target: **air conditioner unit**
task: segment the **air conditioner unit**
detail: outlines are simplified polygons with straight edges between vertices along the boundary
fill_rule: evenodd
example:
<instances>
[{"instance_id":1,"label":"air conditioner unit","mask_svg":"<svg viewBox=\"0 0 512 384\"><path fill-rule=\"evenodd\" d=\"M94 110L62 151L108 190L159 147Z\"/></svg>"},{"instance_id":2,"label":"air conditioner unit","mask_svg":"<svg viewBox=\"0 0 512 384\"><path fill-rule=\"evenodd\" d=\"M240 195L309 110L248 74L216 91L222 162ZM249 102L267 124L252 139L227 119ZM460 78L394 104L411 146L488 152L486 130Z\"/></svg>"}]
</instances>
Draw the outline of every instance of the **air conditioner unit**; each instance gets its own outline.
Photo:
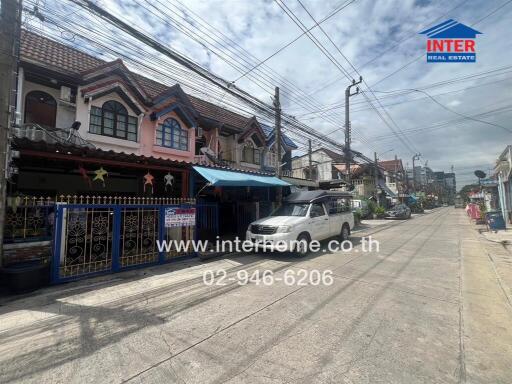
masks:
<instances>
[{"instance_id":1,"label":"air conditioner unit","mask_svg":"<svg viewBox=\"0 0 512 384\"><path fill-rule=\"evenodd\" d=\"M60 99L64 101L70 102L71 100L71 88L65 86L61 86L60 93Z\"/></svg>"}]
</instances>

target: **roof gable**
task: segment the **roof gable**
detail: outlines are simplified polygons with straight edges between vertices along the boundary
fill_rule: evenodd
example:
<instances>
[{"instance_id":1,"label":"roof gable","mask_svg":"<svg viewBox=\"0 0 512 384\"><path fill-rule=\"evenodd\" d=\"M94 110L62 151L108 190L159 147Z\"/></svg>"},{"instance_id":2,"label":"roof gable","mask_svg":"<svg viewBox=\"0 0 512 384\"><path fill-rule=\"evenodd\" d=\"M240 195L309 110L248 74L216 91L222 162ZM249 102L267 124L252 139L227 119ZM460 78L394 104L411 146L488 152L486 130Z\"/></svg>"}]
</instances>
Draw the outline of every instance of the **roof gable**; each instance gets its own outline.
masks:
<instances>
[{"instance_id":1,"label":"roof gable","mask_svg":"<svg viewBox=\"0 0 512 384\"><path fill-rule=\"evenodd\" d=\"M87 75L96 69L108 67L119 60L108 62L88 54L70 46L32 32L23 29L21 33L20 62L39 68L44 68L60 74L66 75L80 83L83 75ZM211 125L216 125L230 134L243 132L250 118L197 97L187 94L190 104L199 115L200 120L207 121ZM131 79L131 84L137 84L150 99L149 103L144 99L144 104L151 105L153 101L169 92L174 87L156 81L131 71L123 65Z\"/></svg>"},{"instance_id":2,"label":"roof gable","mask_svg":"<svg viewBox=\"0 0 512 384\"><path fill-rule=\"evenodd\" d=\"M108 81L104 83L95 84L89 87L83 88L81 91L82 96L87 99L92 98L98 98L108 94L115 93L119 95L129 106L136 114L140 114L146 110L142 104L138 102L136 97L131 93L130 88L125 85L122 81L112 80L114 81Z\"/></svg>"},{"instance_id":3,"label":"roof gable","mask_svg":"<svg viewBox=\"0 0 512 384\"><path fill-rule=\"evenodd\" d=\"M261 144L263 147L266 143L266 138L262 128L255 116L254 116L248 120L244 131L237 141L242 142L255 134L260 143L254 143L256 144Z\"/></svg>"},{"instance_id":4,"label":"roof gable","mask_svg":"<svg viewBox=\"0 0 512 384\"><path fill-rule=\"evenodd\" d=\"M265 124L260 123L260 125L264 133L266 138L267 144L269 147L274 143L275 139L275 128ZM281 133L281 144L292 149L297 149L298 147L292 139L288 137L285 133Z\"/></svg>"},{"instance_id":5,"label":"roof gable","mask_svg":"<svg viewBox=\"0 0 512 384\"><path fill-rule=\"evenodd\" d=\"M93 68L81 72L82 82L89 83L97 81L102 81L106 77L113 76L117 76L121 78L127 86L131 88L141 101L148 103L150 99L145 90L125 65L121 59L119 59L105 63Z\"/></svg>"},{"instance_id":6,"label":"roof gable","mask_svg":"<svg viewBox=\"0 0 512 384\"><path fill-rule=\"evenodd\" d=\"M161 108L175 104L179 104L181 108L185 110L185 112L195 118L198 114L196 110L192 104L189 98L182 89L178 83L168 89L153 100L153 106L157 108Z\"/></svg>"},{"instance_id":7,"label":"roof gable","mask_svg":"<svg viewBox=\"0 0 512 384\"><path fill-rule=\"evenodd\" d=\"M336 152L322 147L314 151L314 152L321 151L323 152L334 161L342 162L345 161L344 158L343 154L338 153Z\"/></svg>"},{"instance_id":8,"label":"roof gable","mask_svg":"<svg viewBox=\"0 0 512 384\"><path fill-rule=\"evenodd\" d=\"M380 167L390 172L398 172L403 171L403 166L402 161L401 159L398 159L394 160L389 160L379 161L378 163L379 167Z\"/></svg>"},{"instance_id":9,"label":"roof gable","mask_svg":"<svg viewBox=\"0 0 512 384\"><path fill-rule=\"evenodd\" d=\"M451 19L444 22L420 32L420 34L426 34L430 38L475 38L477 34L482 34L482 33L470 27Z\"/></svg>"}]
</instances>

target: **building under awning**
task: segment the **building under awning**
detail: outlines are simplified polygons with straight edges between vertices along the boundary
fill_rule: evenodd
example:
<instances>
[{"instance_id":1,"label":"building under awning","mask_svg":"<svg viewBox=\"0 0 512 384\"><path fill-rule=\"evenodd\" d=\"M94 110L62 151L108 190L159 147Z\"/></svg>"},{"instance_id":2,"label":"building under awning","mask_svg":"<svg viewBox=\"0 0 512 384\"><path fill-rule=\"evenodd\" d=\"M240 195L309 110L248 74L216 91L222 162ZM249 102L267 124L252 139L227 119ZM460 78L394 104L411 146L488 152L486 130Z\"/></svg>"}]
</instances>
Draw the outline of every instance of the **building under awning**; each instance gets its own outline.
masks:
<instances>
[{"instance_id":1,"label":"building under awning","mask_svg":"<svg viewBox=\"0 0 512 384\"><path fill-rule=\"evenodd\" d=\"M193 169L206 179L212 186L223 187L274 187L278 186L283 187L290 186L291 184L274 176L269 176L257 175L248 173L224 170L197 166L193 166Z\"/></svg>"},{"instance_id":2,"label":"building under awning","mask_svg":"<svg viewBox=\"0 0 512 384\"><path fill-rule=\"evenodd\" d=\"M283 176L282 179L283 180L290 183L291 184L298 187L306 187L317 188L320 186L319 185L318 181L315 181L307 179L302 179L293 177L289 177Z\"/></svg>"},{"instance_id":3,"label":"building under awning","mask_svg":"<svg viewBox=\"0 0 512 384\"><path fill-rule=\"evenodd\" d=\"M381 182L379 181L378 185L380 189L384 191L388 196L393 197L391 198L397 197L396 193L395 193L383 182Z\"/></svg>"}]
</instances>

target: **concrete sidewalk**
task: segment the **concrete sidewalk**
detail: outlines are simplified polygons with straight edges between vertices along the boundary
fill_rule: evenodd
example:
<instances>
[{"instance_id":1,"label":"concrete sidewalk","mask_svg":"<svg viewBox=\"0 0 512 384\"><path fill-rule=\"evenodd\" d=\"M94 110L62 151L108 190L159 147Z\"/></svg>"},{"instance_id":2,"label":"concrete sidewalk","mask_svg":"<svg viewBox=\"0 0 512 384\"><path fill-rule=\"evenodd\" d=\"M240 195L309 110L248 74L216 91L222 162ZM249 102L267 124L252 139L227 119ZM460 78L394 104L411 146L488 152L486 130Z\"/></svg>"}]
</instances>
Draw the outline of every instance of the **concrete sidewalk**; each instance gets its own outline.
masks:
<instances>
[{"instance_id":1,"label":"concrete sidewalk","mask_svg":"<svg viewBox=\"0 0 512 384\"><path fill-rule=\"evenodd\" d=\"M508 371L510 376L510 366L512 355L512 335L510 331L512 323L512 255L503 244L498 243L508 238L512 239L511 232L501 231L497 233L484 232L478 233L480 229L486 230L485 226L481 225L476 226L461 215L459 225L461 229L467 228L461 239L461 256L463 264L461 280L461 292L464 299L462 308L463 320L463 351L465 358L466 373L463 378L464 382L485 383L500 383L511 382L502 374Z\"/></svg>"},{"instance_id":2,"label":"concrete sidewalk","mask_svg":"<svg viewBox=\"0 0 512 384\"><path fill-rule=\"evenodd\" d=\"M512 229L504 230L500 230L496 232L490 231L483 225L477 225L477 228L483 237L488 240L493 242L505 244L512 245Z\"/></svg>"}]
</instances>

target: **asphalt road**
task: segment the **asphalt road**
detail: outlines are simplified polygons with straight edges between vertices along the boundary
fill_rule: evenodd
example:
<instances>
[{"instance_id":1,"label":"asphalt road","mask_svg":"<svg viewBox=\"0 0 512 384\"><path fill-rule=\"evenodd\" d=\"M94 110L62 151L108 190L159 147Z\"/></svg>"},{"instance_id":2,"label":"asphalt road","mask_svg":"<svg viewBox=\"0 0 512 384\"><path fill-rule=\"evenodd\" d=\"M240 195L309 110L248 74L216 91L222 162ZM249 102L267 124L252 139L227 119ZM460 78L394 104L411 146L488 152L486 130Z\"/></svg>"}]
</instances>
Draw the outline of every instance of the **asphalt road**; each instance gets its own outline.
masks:
<instances>
[{"instance_id":1,"label":"asphalt road","mask_svg":"<svg viewBox=\"0 0 512 384\"><path fill-rule=\"evenodd\" d=\"M482 239L461 211L449 206L409 220L370 230L380 243L380 252L362 253L360 244L348 253L320 252L301 259L280 255L244 255L210 261L206 263L190 262L158 267L49 288L24 298L6 302L0 307L0 382L71 383L375 383L512 383L512 308L510 285L512 274L512 257L507 249ZM332 271L332 285L299 285L298 278L315 276L313 271ZM273 284L240 283L241 278L266 270L272 271ZM208 271L218 273L214 281L218 282L225 270L224 285L204 285L203 274ZM295 277L294 284L285 285L285 275ZM353 236L356 244L365 231Z\"/></svg>"}]
</instances>

